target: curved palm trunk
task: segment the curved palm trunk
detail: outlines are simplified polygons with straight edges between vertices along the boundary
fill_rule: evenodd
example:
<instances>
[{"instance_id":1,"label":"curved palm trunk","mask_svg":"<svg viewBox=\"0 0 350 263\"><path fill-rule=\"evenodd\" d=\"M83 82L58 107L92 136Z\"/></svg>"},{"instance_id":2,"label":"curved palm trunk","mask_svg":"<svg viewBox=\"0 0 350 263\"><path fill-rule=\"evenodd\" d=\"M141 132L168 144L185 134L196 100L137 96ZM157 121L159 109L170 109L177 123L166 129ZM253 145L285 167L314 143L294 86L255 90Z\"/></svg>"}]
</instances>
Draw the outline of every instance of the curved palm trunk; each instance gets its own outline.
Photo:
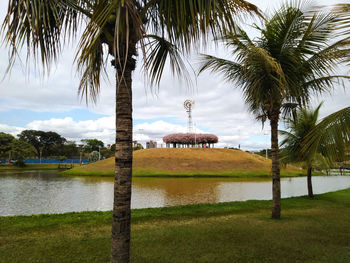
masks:
<instances>
[{"instance_id":1,"label":"curved palm trunk","mask_svg":"<svg viewBox=\"0 0 350 263\"><path fill-rule=\"evenodd\" d=\"M134 62L131 56L129 56L130 64L128 61L124 75L124 80L120 82L119 87L117 79L116 96L116 141L115 164L114 197L111 248L111 262L114 263L129 262L130 241L131 197L132 169L132 131L133 127L132 122L132 71L134 70L135 66L130 63ZM120 79L121 73L122 72L117 70Z\"/></svg>"},{"instance_id":2,"label":"curved palm trunk","mask_svg":"<svg viewBox=\"0 0 350 263\"><path fill-rule=\"evenodd\" d=\"M312 166L308 167L307 172L307 179L308 195L309 199L314 199L312 184L312 167L310 167Z\"/></svg>"},{"instance_id":3,"label":"curved palm trunk","mask_svg":"<svg viewBox=\"0 0 350 263\"><path fill-rule=\"evenodd\" d=\"M272 218L275 219L279 219L280 217L281 205L281 198L280 175L279 157L278 134L278 127L279 113L279 109L275 109L273 113L272 113L270 117L271 135L271 143L272 165L272 189L273 193L272 208Z\"/></svg>"}]
</instances>

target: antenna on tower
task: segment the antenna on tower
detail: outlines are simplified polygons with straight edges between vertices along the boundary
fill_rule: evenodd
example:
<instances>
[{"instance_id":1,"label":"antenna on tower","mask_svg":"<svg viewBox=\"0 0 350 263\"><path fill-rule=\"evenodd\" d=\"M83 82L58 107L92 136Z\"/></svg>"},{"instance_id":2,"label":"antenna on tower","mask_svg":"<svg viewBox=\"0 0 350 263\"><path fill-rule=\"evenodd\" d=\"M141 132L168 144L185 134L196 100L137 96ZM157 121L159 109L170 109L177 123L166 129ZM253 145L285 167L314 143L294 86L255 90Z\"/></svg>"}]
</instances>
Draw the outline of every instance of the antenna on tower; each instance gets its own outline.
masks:
<instances>
[{"instance_id":1,"label":"antenna on tower","mask_svg":"<svg viewBox=\"0 0 350 263\"><path fill-rule=\"evenodd\" d=\"M185 100L184 105L184 109L185 107L187 114L188 112L188 133L193 133L193 128L192 113L192 109L194 106L195 102L191 100L187 99L189 100Z\"/></svg>"}]
</instances>

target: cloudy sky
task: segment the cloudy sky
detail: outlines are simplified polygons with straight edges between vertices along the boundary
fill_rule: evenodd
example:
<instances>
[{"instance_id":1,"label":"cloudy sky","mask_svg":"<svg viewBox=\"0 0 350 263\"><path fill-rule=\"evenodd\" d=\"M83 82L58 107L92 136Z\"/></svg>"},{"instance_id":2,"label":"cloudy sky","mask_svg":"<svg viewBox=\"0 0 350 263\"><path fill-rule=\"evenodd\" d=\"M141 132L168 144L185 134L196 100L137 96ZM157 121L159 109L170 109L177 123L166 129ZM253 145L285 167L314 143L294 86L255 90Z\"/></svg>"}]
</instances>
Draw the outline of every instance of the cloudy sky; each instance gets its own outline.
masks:
<instances>
[{"instance_id":1,"label":"cloudy sky","mask_svg":"<svg viewBox=\"0 0 350 263\"><path fill-rule=\"evenodd\" d=\"M101 91L97 104L87 104L78 97L77 90L79 80L73 60L76 48L73 44L65 49L57 64L53 66L49 77L42 77L39 70L35 69L34 63L30 64L30 74L26 73L20 62L15 65L10 76L5 78L0 84L0 131L15 135L26 129L33 129L57 132L66 138L78 142L84 138L97 138L108 144L114 141L114 103L115 91L113 77L103 82ZM269 132L267 126L263 131L261 123L255 121L253 117L247 110L243 102L240 90L230 84L224 82L220 76L204 73L195 80L192 87L171 76L170 72L165 72L158 92L153 91L145 84L143 71L138 67L133 75L134 139L144 143L150 139L162 142L162 137L171 133L187 131L187 116L182 103L187 99L194 100L193 118L197 133L202 132L215 133L219 138L219 147L232 146L237 147L239 143L242 149L249 150L265 149L269 141ZM349 105L349 95L350 89L339 86L332 93L313 99L313 105L317 105L321 101L325 101L321 111L321 117ZM1 46L0 51L0 76L4 75L8 62L8 54L5 46ZM265 1L252 0L262 11L273 10L281 1ZM227 58L228 51L221 47L210 45L205 52ZM0 20L3 20L7 7L7 1L0 1ZM198 69L198 56L194 53L189 59L193 64L194 69ZM335 0L319 0L315 3L323 5L335 3ZM347 70L341 68L342 72L348 74ZM110 68L110 77L114 73Z\"/></svg>"}]
</instances>

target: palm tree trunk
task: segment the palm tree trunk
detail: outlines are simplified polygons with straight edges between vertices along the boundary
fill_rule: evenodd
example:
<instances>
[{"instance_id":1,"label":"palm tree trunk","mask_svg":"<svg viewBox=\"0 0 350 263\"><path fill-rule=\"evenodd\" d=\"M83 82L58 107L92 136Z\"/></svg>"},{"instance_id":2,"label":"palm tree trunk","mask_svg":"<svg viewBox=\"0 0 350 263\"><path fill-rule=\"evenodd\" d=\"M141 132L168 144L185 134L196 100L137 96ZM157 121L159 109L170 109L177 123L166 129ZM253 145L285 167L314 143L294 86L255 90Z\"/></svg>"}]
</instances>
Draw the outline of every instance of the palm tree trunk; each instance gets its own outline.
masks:
<instances>
[{"instance_id":1,"label":"palm tree trunk","mask_svg":"<svg viewBox=\"0 0 350 263\"><path fill-rule=\"evenodd\" d=\"M281 198L280 175L279 157L278 134L278 127L279 113L279 109L274 109L270 117L271 134L271 138L272 170L272 190L273 194L272 205L272 219L280 219L281 205Z\"/></svg>"},{"instance_id":2,"label":"palm tree trunk","mask_svg":"<svg viewBox=\"0 0 350 263\"><path fill-rule=\"evenodd\" d=\"M114 198L111 246L111 263L122 263L129 262L130 240L131 198L132 168L132 131L133 127L132 122L132 72L136 66L131 64L135 62L130 53L124 74L124 79L118 83L117 79L116 96L116 141L115 164ZM120 70L117 69L117 74L119 74L119 79L122 74Z\"/></svg>"},{"instance_id":3,"label":"palm tree trunk","mask_svg":"<svg viewBox=\"0 0 350 263\"><path fill-rule=\"evenodd\" d=\"M307 172L307 179L308 195L309 199L314 199L312 184L312 167L310 167L312 166L308 167Z\"/></svg>"}]
</instances>

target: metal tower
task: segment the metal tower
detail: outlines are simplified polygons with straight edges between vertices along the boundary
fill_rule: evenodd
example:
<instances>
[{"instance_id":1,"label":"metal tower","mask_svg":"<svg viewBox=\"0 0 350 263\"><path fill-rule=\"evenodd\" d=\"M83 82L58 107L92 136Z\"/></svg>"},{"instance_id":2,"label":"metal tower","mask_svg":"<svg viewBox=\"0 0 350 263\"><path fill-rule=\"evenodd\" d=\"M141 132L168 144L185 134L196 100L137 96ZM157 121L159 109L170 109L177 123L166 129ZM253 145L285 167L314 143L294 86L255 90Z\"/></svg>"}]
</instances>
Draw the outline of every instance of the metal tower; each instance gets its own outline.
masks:
<instances>
[{"instance_id":1,"label":"metal tower","mask_svg":"<svg viewBox=\"0 0 350 263\"><path fill-rule=\"evenodd\" d=\"M195 102L191 100L185 100L184 105L184 109L185 107L187 114L188 112L188 128L187 132L189 133L193 133L193 128L192 113L192 109L194 106Z\"/></svg>"}]
</instances>

